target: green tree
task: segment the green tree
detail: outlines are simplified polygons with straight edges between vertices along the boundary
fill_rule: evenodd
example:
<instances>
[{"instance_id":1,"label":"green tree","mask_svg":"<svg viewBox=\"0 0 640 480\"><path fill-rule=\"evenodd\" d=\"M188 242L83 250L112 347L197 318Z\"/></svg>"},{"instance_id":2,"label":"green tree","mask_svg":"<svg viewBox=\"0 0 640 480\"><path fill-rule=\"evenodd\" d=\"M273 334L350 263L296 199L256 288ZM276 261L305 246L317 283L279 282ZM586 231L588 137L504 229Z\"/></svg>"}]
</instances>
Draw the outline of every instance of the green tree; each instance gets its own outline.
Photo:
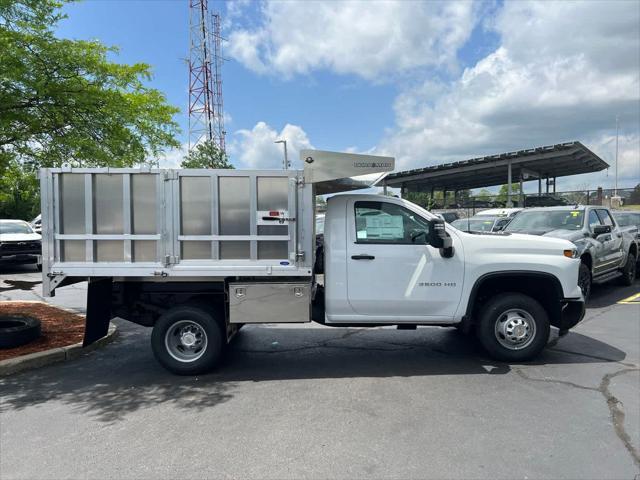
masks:
<instances>
[{"instance_id":1,"label":"green tree","mask_svg":"<svg viewBox=\"0 0 640 480\"><path fill-rule=\"evenodd\" d=\"M12 159L3 169L0 175L0 218L14 218L27 220L31 220L40 212L39 185L37 174L33 165L29 164L23 165Z\"/></svg>"},{"instance_id":2,"label":"green tree","mask_svg":"<svg viewBox=\"0 0 640 480\"><path fill-rule=\"evenodd\" d=\"M507 200L508 186L507 184L503 184L500 188L498 193L496 197L496 201L502 202L506 203ZM520 183L512 183L512 187L511 192L512 190L511 198L513 202L517 203L520 193Z\"/></svg>"},{"instance_id":3,"label":"green tree","mask_svg":"<svg viewBox=\"0 0 640 480\"><path fill-rule=\"evenodd\" d=\"M640 184L637 184L634 188L634 189L626 203L630 205L640 205Z\"/></svg>"},{"instance_id":4,"label":"green tree","mask_svg":"<svg viewBox=\"0 0 640 480\"><path fill-rule=\"evenodd\" d=\"M169 105L161 92L145 85L151 78L150 66L142 63L129 65L110 62L106 55L118 52L115 48L107 47L96 41L73 40L57 38L53 32L55 26L64 16L59 9L69 0L0 0L0 169L14 169L13 161L32 166L24 171L31 171L36 167L52 167L68 163L72 165L125 167L144 162L150 156L157 156L167 147L179 147L176 135L180 129L172 117L179 109Z\"/></svg>"},{"instance_id":5,"label":"green tree","mask_svg":"<svg viewBox=\"0 0 640 480\"><path fill-rule=\"evenodd\" d=\"M442 192L435 192L433 200L428 192L407 192L403 198L424 208L428 210L434 208L436 198L442 200Z\"/></svg>"},{"instance_id":6,"label":"green tree","mask_svg":"<svg viewBox=\"0 0 640 480\"><path fill-rule=\"evenodd\" d=\"M235 167L230 163L227 155L214 143L210 141L206 141L199 144L186 155L181 163L181 168L204 169L234 169Z\"/></svg>"}]
</instances>

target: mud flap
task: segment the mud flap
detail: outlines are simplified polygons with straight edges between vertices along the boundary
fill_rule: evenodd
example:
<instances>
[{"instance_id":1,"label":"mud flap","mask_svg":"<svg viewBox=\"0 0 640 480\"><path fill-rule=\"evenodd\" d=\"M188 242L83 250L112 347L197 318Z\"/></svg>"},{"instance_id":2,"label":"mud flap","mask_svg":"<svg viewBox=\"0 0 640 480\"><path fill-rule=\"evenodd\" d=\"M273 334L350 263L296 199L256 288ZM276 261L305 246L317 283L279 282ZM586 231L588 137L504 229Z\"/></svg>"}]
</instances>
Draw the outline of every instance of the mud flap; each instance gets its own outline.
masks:
<instances>
[{"instance_id":1,"label":"mud flap","mask_svg":"<svg viewBox=\"0 0 640 480\"><path fill-rule=\"evenodd\" d=\"M85 333L83 342L83 346L87 346L107 335L111 316L112 277L96 279L91 279L88 284L86 316L85 325Z\"/></svg>"},{"instance_id":2,"label":"mud flap","mask_svg":"<svg viewBox=\"0 0 640 480\"><path fill-rule=\"evenodd\" d=\"M568 331L570 329L580 322L584 318L585 312L585 305L584 301L569 301L566 306L562 309L560 321L555 326L560 329L559 336L564 336Z\"/></svg>"}]
</instances>

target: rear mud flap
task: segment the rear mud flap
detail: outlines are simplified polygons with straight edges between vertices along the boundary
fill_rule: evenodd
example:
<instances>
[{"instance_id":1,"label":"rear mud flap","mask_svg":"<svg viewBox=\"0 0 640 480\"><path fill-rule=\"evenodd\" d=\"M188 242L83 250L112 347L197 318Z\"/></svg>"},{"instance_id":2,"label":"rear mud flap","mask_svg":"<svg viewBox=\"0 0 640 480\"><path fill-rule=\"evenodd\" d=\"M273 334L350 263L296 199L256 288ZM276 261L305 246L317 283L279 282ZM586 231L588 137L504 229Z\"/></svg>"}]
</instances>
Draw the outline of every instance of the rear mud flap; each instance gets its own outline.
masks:
<instances>
[{"instance_id":1,"label":"rear mud flap","mask_svg":"<svg viewBox=\"0 0 640 480\"><path fill-rule=\"evenodd\" d=\"M83 342L83 346L87 346L107 335L111 316L112 277L94 280L90 280L88 285L86 317L85 324L85 333Z\"/></svg>"}]
</instances>

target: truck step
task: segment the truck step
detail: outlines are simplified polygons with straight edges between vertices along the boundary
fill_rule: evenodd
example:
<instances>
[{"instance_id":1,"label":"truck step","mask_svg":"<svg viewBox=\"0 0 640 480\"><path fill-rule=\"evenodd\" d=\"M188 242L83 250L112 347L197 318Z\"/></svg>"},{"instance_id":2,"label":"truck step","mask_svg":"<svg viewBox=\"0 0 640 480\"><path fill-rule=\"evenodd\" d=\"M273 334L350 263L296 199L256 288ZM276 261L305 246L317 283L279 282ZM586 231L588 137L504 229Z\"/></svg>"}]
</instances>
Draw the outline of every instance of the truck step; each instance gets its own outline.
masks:
<instances>
[{"instance_id":1,"label":"truck step","mask_svg":"<svg viewBox=\"0 0 640 480\"><path fill-rule=\"evenodd\" d=\"M602 275L597 277L593 278L593 283L595 284L599 284L604 283L616 278L620 277L623 273L617 270Z\"/></svg>"}]
</instances>

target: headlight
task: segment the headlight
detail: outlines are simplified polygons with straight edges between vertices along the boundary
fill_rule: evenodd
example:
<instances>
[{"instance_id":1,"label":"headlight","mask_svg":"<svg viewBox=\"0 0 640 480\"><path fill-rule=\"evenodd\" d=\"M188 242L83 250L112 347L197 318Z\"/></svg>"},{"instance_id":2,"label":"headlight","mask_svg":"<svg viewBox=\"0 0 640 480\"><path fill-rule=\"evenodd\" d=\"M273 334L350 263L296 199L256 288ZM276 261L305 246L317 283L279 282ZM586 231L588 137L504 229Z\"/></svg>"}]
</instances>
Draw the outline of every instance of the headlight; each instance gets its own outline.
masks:
<instances>
[{"instance_id":1,"label":"headlight","mask_svg":"<svg viewBox=\"0 0 640 480\"><path fill-rule=\"evenodd\" d=\"M573 248L575 249L566 249L563 251L563 255L566 257L571 258L577 258L578 255L577 250L578 249Z\"/></svg>"}]
</instances>

